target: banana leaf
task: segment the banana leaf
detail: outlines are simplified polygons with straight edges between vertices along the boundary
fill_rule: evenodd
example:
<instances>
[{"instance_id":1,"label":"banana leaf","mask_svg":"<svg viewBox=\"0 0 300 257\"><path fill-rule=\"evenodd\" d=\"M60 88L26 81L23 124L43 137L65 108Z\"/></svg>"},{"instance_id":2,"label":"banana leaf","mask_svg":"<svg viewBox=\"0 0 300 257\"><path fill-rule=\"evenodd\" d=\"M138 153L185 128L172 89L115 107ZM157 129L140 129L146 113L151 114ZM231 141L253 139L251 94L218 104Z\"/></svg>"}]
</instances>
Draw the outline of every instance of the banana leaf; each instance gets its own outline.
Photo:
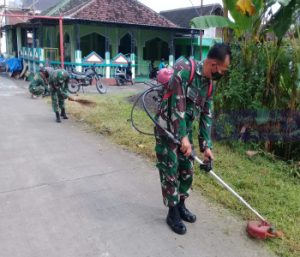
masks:
<instances>
[{"instance_id":1,"label":"banana leaf","mask_svg":"<svg viewBox=\"0 0 300 257\"><path fill-rule=\"evenodd\" d=\"M300 8L300 5L299 0L291 0L287 6L283 6L272 18L268 25L268 29L272 30L279 39L282 39L294 21L294 15L293 17L294 12Z\"/></svg>"},{"instance_id":2,"label":"banana leaf","mask_svg":"<svg viewBox=\"0 0 300 257\"><path fill-rule=\"evenodd\" d=\"M268 6L272 6L273 4L278 3L282 5L282 6L286 6L292 1L290 0L268 0L267 2L266 0L266 5Z\"/></svg>"},{"instance_id":3,"label":"banana leaf","mask_svg":"<svg viewBox=\"0 0 300 257\"><path fill-rule=\"evenodd\" d=\"M254 15L250 16L244 14L240 11L238 10L237 5L238 0L223 0L230 13L234 20L237 28L238 29L242 31L251 31L255 22L256 22L259 17L260 17L264 2L263 0L253 0L250 2L254 5L255 11Z\"/></svg>"},{"instance_id":4,"label":"banana leaf","mask_svg":"<svg viewBox=\"0 0 300 257\"><path fill-rule=\"evenodd\" d=\"M222 16L211 15L207 15L209 16L204 16L196 17L191 20L190 25L195 28L204 29L216 27L221 28L234 28L235 26L236 25L227 18Z\"/></svg>"}]
</instances>

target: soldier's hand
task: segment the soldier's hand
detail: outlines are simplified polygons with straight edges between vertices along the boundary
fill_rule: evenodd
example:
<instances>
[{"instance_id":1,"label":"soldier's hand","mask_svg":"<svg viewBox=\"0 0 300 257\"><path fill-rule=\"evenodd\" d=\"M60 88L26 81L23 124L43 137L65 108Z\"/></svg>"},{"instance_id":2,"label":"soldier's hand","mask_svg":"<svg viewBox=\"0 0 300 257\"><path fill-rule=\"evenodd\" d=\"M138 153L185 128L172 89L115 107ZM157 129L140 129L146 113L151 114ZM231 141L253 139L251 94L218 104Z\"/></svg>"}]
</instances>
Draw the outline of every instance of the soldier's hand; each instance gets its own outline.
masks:
<instances>
[{"instance_id":1,"label":"soldier's hand","mask_svg":"<svg viewBox=\"0 0 300 257\"><path fill-rule=\"evenodd\" d=\"M207 148L204 152L204 160L207 161L214 160L214 157L212 152L210 148Z\"/></svg>"},{"instance_id":2,"label":"soldier's hand","mask_svg":"<svg viewBox=\"0 0 300 257\"><path fill-rule=\"evenodd\" d=\"M192 151L192 146L189 141L188 137L183 137L181 141L181 147L180 149L181 151L184 155L185 156L187 157L191 155Z\"/></svg>"},{"instance_id":3,"label":"soldier's hand","mask_svg":"<svg viewBox=\"0 0 300 257\"><path fill-rule=\"evenodd\" d=\"M213 161L211 160L204 160L202 165L201 163L200 166L200 170L205 170L203 171L210 172L213 168Z\"/></svg>"}]
</instances>

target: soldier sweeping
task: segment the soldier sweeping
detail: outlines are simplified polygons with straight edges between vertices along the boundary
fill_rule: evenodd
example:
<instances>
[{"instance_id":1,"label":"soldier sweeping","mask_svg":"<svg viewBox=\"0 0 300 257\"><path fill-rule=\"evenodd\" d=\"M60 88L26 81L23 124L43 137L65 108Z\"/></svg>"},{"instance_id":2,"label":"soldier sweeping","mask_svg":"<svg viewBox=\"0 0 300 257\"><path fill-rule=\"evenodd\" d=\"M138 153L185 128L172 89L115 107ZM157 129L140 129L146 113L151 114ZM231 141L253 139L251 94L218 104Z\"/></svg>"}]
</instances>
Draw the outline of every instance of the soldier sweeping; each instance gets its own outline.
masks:
<instances>
[{"instance_id":1,"label":"soldier sweeping","mask_svg":"<svg viewBox=\"0 0 300 257\"><path fill-rule=\"evenodd\" d=\"M68 87L69 75L67 71L63 69L58 69L53 71L54 72L50 74L49 81L50 89L52 104L53 111L55 112L56 118L56 122L60 123L61 121L60 116L64 119L68 119L65 109L65 99L70 98L68 99L73 100L72 98L68 96ZM58 113L60 109L61 113Z\"/></svg>"},{"instance_id":2,"label":"soldier sweeping","mask_svg":"<svg viewBox=\"0 0 300 257\"><path fill-rule=\"evenodd\" d=\"M30 92L32 97L37 97L43 95L43 96L47 96L49 95L48 82L50 74L53 72L53 68L49 67L43 68L45 67L40 67L40 69L38 73L36 73L33 79L29 85L29 92Z\"/></svg>"},{"instance_id":3,"label":"soldier sweeping","mask_svg":"<svg viewBox=\"0 0 300 257\"><path fill-rule=\"evenodd\" d=\"M157 114L156 119L160 126L173 134L175 138L182 142L180 147L167 137L163 130L158 127L155 129L156 143L157 166L159 170L162 189L163 201L169 209L166 221L172 230L179 234L186 234L186 227L182 220L192 223L196 221L196 216L185 207L185 200L188 198L193 180L193 162L189 157L193 150L193 129L192 125L194 120L199 117L199 130L198 137L200 149L204 154L204 160L213 160L211 133L212 117L212 109L213 105L212 100L215 89L212 82L221 78L228 68L230 61L230 48L225 44L216 44L210 50L207 58L202 64L193 60L188 61L184 60L177 62L174 66L174 73L167 69L160 70L157 81L168 86Z\"/></svg>"}]
</instances>

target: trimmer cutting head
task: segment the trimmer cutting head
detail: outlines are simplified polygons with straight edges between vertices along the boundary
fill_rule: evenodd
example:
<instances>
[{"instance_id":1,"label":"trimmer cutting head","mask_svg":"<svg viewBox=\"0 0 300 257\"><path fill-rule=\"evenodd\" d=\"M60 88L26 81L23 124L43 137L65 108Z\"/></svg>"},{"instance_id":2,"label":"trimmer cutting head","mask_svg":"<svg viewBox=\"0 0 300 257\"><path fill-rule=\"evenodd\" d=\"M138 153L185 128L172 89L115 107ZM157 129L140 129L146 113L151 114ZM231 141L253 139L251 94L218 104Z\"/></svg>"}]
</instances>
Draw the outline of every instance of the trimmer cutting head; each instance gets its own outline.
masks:
<instances>
[{"instance_id":1,"label":"trimmer cutting head","mask_svg":"<svg viewBox=\"0 0 300 257\"><path fill-rule=\"evenodd\" d=\"M276 230L272 225L265 221L249 221L246 229L247 233L252 237L262 240L269 238L282 237L283 235L284 234L280 231L276 231Z\"/></svg>"}]
</instances>

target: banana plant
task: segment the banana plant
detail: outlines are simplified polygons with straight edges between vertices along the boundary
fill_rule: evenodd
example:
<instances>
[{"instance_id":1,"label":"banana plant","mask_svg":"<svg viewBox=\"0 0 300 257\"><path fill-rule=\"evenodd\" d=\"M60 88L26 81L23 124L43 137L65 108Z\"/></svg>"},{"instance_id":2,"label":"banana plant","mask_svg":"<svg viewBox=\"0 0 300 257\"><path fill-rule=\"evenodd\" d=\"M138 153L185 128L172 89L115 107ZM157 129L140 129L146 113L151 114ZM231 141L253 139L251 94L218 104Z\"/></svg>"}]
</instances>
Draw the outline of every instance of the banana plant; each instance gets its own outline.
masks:
<instances>
[{"instance_id":1,"label":"banana plant","mask_svg":"<svg viewBox=\"0 0 300 257\"><path fill-rule=\"evenodd\" d=\"M210 15L197 17L191 20L191 27L202 29L213 27L232 28L236 36L247 38L252 41L259 41L264 36L266 32L273 31L279 40L280 41L296 18L294 14L300 9L300 0L223 0L224 5L233 19L233 21L226 17L214 16ZM279 9L274 13L274 4L279 4Z\"/></svg>"},{"instance_id":2,"label":"banana plant","mask_svg":"<svg viewBox=\"0 0 300 257\"><path fill-rule=\"evenodd\" d=\"M236 24L227 18L222 16L210 15L206 15L208 16L200 16L195 18L191 20L190 24L192 28L196 28L205 29L215 27L222 28L226 27L230 28L235 29L236 25Z\"/></svg>"},{"instance_id":3,"label":"banana plant","mask_svg":"<svg viewBox=\"0 0 300 257\"><path fill-rule=\"evenodd\" d=\"M296 20L296 14L300 9L300 1L298 0L280 0L281 7L278 12L277 12L269 19L268 23L263 26L265 30L261 31L264 32L273 31L279 40L281 40L288 30L293 22Z\"/></svg>"}]
</instances>

